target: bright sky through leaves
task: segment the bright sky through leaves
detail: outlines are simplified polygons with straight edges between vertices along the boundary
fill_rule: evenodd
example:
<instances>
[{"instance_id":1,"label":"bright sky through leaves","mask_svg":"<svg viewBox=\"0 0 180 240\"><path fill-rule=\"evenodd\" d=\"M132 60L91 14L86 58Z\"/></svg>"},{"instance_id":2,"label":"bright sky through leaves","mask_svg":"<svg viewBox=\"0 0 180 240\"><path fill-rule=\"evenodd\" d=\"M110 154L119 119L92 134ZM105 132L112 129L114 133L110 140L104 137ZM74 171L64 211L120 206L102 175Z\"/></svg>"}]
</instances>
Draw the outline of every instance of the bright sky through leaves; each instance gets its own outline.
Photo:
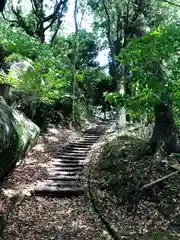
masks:
<instances>
[{"instance_id":1,"label":"bright sky through leaves","mask_svg":"<svg viewBox=\"0 0 180 240\"><path fill-rule=\"evenodd\" d=\"M73 17L74 11L74 0L69 0L69 8L64 20L65 20L64 27L65 25L64 32L66 34L72 33L75 30L74 25L74 15ZM85 16L82 22L81 28L84 28L88 31L92 31L91 25L94 17L85 15ZM97 59L100 63L101 66L103 66L107 64L108 62L107 56L108 54L108 50L104 50L100 52L98 57Z\"/></svg>"}]
</instances>

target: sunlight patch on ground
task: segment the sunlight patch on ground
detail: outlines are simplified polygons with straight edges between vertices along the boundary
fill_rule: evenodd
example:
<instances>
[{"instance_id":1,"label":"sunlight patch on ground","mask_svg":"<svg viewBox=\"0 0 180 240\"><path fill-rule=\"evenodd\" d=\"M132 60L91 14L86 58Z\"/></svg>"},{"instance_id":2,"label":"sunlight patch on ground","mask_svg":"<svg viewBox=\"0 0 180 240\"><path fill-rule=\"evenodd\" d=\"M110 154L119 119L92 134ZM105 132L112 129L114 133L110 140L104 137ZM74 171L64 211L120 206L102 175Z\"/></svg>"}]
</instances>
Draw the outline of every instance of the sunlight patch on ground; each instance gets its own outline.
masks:
<instances>
[{"instance_id":1,"label":"sunlight patch on ground","mask_svg":"<svg viewBox=\"0 0 180 240\"><path fill-rule=\"evenodd\" d=\"M50 141L57 143L59 142L59 138L54 136L49 136L48 139Z\"/></svg>"},{"instance_id":2,"label":"sunlight patch on ground","mask_svg":"<svg viewBox=\"0 0 180 240\"><path fill-rule=\"evenodd\" d=\"M36 151L45 152L45 144L43 143L39 144L37 144L37 145L33 147L32 151ZM30 153L29 152L29 154L30 154Z\"/></svg>"},{"instance_id":3,"label":"sunlight patch on ground","mask_svg":"<svg viewBox=\"0 0 180 240\"><path fill-rule=\"evenodd\" d=\"M57 134L59 133L58 129L54 128L50 128L49 130L48 128L48 132L56 135Z\"/></svg>"}]
</instances>

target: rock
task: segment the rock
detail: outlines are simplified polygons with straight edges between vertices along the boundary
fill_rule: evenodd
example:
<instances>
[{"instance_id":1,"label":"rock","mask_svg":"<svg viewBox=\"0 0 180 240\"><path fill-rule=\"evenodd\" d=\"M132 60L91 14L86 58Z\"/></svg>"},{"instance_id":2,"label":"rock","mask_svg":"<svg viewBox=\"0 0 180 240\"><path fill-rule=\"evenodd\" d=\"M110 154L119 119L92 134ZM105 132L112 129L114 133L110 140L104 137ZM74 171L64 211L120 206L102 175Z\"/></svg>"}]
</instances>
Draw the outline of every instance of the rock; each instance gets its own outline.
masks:
<instances>
[{"instance_id":1,"label":"rock","mask_svg":"<svg viewBox=\"0 0 180 240\"><path fill-rule=\"evenodd\" d=\"M16 163L18 161L31 149L36 142L40 133L40 129L23 114L19 111L13 109L4 102L1 97L0 104L0 179L6 175L12 168Z\"/></svg>"},{"instance_id":2,"label":"rock","mask_svg":"<svg viewBox=\"0 0 180 240\"><path fill-rule=\"evenodd\" d=\"M9 75L14 78L17 79L21 79L22 75L27 72L29 73L34 71L34 67L29 62L25 60L21 60L19 61L14 61L7 64L9 69Z\"/></svg>"},{"instance_id":3,"label":"rock","mask_svg":"<svg viewBox=\"0 0 180 240\"><path fill-rule=\"evenodd\" d=\"M17 89L6 83L0 83L0 94L3 98L7 104L15 109L19 110L22 112L37 125L42 129L45 129L48 124L57 124L60 122L62 122L63 118L62 114L58 111L55 110L53 104L48 103L36 100L37 101L33 100L31 95L27 95L26 93L21 90Z\"/></svg>"},{"instance_id":4,"label":"rock","mask_svg":"<svg viewBox=\"0 0 180 240\"><path fill-rule=\"evenodd\" d=\"M19 90L18 89L11 86L10 84L6 83L0 83L0 96L2 96L4 100L9 106L13 106L21 100L23 99L24 95L23 91Z\"/></svg>"},{"instance_id":5,"label":"rock","mask_svg":"<svg viewBox=\"0 0 180 240\"><path fill-rule=\"evenodd\" d=\"M34 67L29 62L25 60L21 60L17 62L13 61L15 62L8 63L10 64L10 70L13 69L18 69L24 71L34 71Z\"/></svg>"},{"instance_id":6,"label":"rock","mask_svg":"<svg viewBox=\"0 0 180 240\"><path fill-rule=\"evenodd\" d=\"M9 55L10 53L1 43L0 46L0 68L2 68L4 64L4 61L5 57Z\"/></svg>"}]
</instances>

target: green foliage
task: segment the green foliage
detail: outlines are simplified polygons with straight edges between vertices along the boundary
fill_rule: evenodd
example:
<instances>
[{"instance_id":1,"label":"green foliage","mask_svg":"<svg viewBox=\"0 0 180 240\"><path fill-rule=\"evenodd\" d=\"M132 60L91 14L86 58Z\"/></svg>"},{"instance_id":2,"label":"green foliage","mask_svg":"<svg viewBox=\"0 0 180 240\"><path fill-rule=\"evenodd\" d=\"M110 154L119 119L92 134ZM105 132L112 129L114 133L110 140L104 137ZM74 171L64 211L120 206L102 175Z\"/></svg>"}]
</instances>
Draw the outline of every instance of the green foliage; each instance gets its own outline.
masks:
<instances>
[{"instance_id":1,"label":"green foliage","mask_svg":"<svg viewBox=\"0 0 180 240\"><path fill-rule=\"evenodd\" d=\"M12 53L12 54L5 58L5 63L7 63L11 62L16 61L16 62L22 60L26 60L26 57L21 55L22 54L16 53Z\"/></svg>"},{"instance_id":2,"label":"green foliage","mask_svg":"<svg viewBox=\"0 0 180 240\"><path fill-rule=\"evenodd\" d=\"M54 43L54 47L59 54L63 54L62 50L64 50L67 54L69 63L72 65L74 61L74 58L75 54L77 58L76 69L78 70L87 67L94 67L98 66L98 65L95 60L98 54L99 47L97 43L98 40L96 36L92 33L90 33L85 30L81 30L78 32L78 36L77 36L73 33L66 37L58 37ZM74 44L76 40L77 37L78 39L78 51L76 54L74 51Z\"/></svg>"},{"instance_id":3,"label":"green foliage","mask_svg":"<svg viewBox=\"0 0 180 240\"><path fill-rule=\"evenodd\" d=\"M24 80L18 82L14 80L15 83L13 85L31 92L32 91L39 91L39 94L42 98L47 100L49 98L53 95L53 97L58 97L60 93L61 89L68 86L68 82L70 71L66 68L65 53L60 58L58 57L54 48L47 44L41 44L37 41L18 30L15 32L6 28L5 26L1 26L0 41L12 54L6 58L6 63L13 60L18 61L24 59L30 58L33 62L34 71L30 73L25 73L23 77ZM6 81L13 83L13 79L9 75L9 79ZM67 78L65 83L64 78Z\"/></svg>"},{"instance_id":4,"label":"green foliage","mask_svg":"<svg viewBox=\"0 0 180 240\"><path fill-rule=\"evenodd\" d=\"M180 59L178 53L180 45L180 28L175 24L171 24L167 26L162 26L151 32L143 37L139 38L134 38L121 52L117 59L122 65L128 63L132 72L132 87L135 91L135 96L123 96L118 93L105 96L110 100L113 101L119 106L123 105L137 113L137 112L142 113L144 110L149 111L158 101L166 101L165 97L167 92L171 92L173 94L174 106L175 111L178 112L179 105L180 79L180 67L179 69Z\"/></svg>"},{"instance_id":5,"label":"green foliage","mask_svg":"<svg viewBox=\"0 0 180 240\"><path fill-rule=\"evenodd\" d=\"M134 66L136 70L139 65L141 65L142 66L144 62L144 67L148 65L148 64L158 60L163 60L167 61L175 55L179 49L180 31L180 27L175 24L170 24L169 26L165 26L159 27L154 31L153 31L141 38L137 38L132 41L126 48L119 57L119 60L129 62L133 64L132 69Z\"/></svg>"},{"instance_id":6,"label":"green foliage","mask_svg":"<svg viewBox=\"0 0 180 240\"><path fill-rule=\"evenodd\" d=\"M107 46L111 49L110 54L110 59L116 62L110 70L109 72L112 77L120 83L118 84L114 81L118 87L122 82L126 83L126 77L122 69L127 64L130 68L130 72L132 72L132 78L130 75L131 89L131 94L126 94L126 88L124 98L121 94L113 93L110 95L106 94L106 99L110 101L114 104L119 107L125 106L127 110L131 112L131 114L140 114L145 111L151 112L152 106L159 101L164 101L165 92L172 91L172 85L179 80L176 67L174 69L174 62L178 67L176 54L178 50L179 36L178 38L179 27L172 23L179 19L179 12L177 11L177 7L163 1L149 0L151 1L130 1L124 0L120 2L116 0L114 1L102 1L99 3L95 0L90 0L88 3L93 13L94 19L93 26L95 32L102 36L103 42L103 47ZM162 81L162 76L158 75L158 68L163 70L164 74L169 75ZM135 38L132 36L143 36L149 29L152 32L142 37ZM143 19L143 25L137 21L141 18ZM114 59L112 50L114 50L117 59ZM138 33L143 29L142 34Z\"/></svg>"},{"instance_id":7,"label":"green foliage","mask_svg":"<svg viewBox=\"0 0 180 240\"><path fill-rule=\"evenodd\" d=\"M67 37L58 37L53 44L42 44L33 38L23 33L19 30L14 31L2 25L0 35L0 43L9 51L9 55L5 58L5 62L8 63L14 61L26 60L32 64L34 70L28 71L22 71L20 75L10 71L9 73L1 76L1 82L8 83L31 94L34 99L39 99L46 102L53 102L58 99L62 99L67 100L66 96L72 96L72 84L73 74L72 70L73 64L73 59L69 55L74 53L74 48L73 44L74 40L74 34ZM98 53L98 48L94 39L94 35L83 30L80 34L78 57L76 68L76 97L81 101L76 104L77 116L80 120L83 110L85 113L85 106L90 109L92 105L96 102L95 99L98 93L97 88L98 90L97 84L105 78L106 78L105 74L100 69L95 61L95 59ZM68 108L71 115L72 107L72 103L67 102L66 108ZM101 94L103 97L103 93L101 90ZM83 108L79 107L83 105Z\"/></svg>"}]
</instances>

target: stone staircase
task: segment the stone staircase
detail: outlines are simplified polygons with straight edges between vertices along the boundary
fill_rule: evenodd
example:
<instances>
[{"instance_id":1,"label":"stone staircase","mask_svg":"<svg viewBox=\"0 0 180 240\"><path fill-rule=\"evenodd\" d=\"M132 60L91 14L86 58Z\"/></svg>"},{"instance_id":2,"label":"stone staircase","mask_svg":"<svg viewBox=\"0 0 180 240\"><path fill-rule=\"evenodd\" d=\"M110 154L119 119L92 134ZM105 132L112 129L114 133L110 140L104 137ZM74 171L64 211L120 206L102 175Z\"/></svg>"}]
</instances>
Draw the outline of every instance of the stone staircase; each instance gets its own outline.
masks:
<instances>
[{"instance_id":1,"label":"stone staircase","mask_svg":"<svg viewBox=\"0 0 180 240\"><path fill-rule=\"evenodd\" d=\"M90 129L85 132L83 139L70 144L61 151L56 153L56 159L53 159L48 170L49 174L47 180L43 182L40 186L36 186L33 190L33 194L40 196L63 197L67 197L83 195L84 191L84 186L83 182L84 178L83 176L84 166L85 159L88 152L92 146L99 138L105 131L107 127L107 123L102 122L98 124L96 128Z\"/></svg>"}]
</instances>

